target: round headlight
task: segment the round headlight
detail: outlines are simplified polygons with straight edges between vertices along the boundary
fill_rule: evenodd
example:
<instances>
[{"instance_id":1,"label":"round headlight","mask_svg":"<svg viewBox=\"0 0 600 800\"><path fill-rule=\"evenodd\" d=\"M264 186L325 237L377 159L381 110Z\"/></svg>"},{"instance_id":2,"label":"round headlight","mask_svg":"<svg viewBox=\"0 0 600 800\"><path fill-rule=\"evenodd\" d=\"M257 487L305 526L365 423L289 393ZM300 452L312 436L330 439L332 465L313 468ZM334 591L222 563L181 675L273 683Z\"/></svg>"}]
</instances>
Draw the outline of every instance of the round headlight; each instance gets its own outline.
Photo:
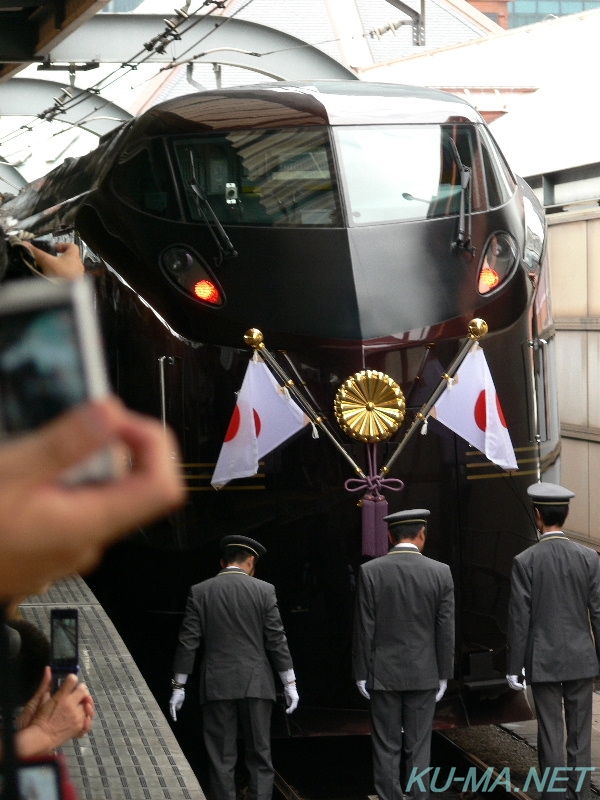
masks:
<instances>
[{"instance_id":1,"label":"round headlight","mask_svg":"<svg viewBox=\"0 0 600 800\"><path fill-rule=\"evenodd\" d=\"M490 236L485 246L478 273L478 290L480 294L486 294L498 288L511 274L517 262L517 249L515 241L507 232L497 232Z\"/></svg>"},{"instance_id":2,"label":"round headlight","mask_svg":"<svg viewBox=\"0 0 600 800\"><path fill-rule=\"evenodd\" d=\"M165 268L172 273L180 273L190 268L193 264L194 260L192 254L182 247L173 247L165 250L161 257Z\"/></svg>"}]
</instances>

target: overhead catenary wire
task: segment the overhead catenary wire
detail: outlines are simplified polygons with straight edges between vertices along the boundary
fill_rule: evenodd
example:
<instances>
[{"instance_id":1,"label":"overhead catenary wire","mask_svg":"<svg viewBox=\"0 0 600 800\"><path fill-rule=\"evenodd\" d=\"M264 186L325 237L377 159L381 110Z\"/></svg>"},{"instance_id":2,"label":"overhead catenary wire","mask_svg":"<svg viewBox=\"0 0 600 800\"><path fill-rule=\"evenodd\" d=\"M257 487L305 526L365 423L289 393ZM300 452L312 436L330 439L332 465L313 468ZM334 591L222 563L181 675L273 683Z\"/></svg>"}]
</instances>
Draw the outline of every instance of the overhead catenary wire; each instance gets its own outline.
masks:
<instances>
[{"instance_id":1,"label":"overhead catenary wire","mask_svg":"<svg viewBox=\"0 0 600 800\"><path fill-rule=\"evenodd\" d=\"M57 116L72 110L89 98L89 92L98 94L120 79L136 69L150 58L155 50L163 52L167 44L179 38L190 30L202 20L211 15L215 10L224 8L224 0L204 0L198 10L209 5L215 6L208 13L201 16L186 13L192 0L187 0L183 7L176 11L176 19L165 20L165 29L151 40L144 44L143 48L136 53L128 60L79 95L73 97L65 87L62 97L55 98L55 105L34 116L31 122L0 137L0 146L26 133L32 131L45 121L53 121ZM103 98L98 105L74 124L80 125L83 121L99 111L112 101ZM190 24L180 31L177 26L190 19ZM121 74L117 74L123 70L127 70ZM209 31L208 36L214 31Z\"/></svg>"},{"instance_id":2,"label":"overhead catenary wire","mask_svg":"<svg viewBox=\"0 0 600 800\"><path fill-rule=\"evenodd\" d=\"M0 137L0 146L37 129L43 122L56 120L58 116L63 114L88 100L90 92L98 94L126 76L148 61L154 52L163 52L168 44L179 39L201 21L218 9L225 9L225 0L204 0L197 11L209 5L215 6L206 15L198 16L186 13L192 1L188 0L183 7L176 11L177 17L173 19L165 19L165 29L148 42L144 44L143 48L109 74L75 97L71 96L67 88L63 89L63 97L56 98L55 105L32 117L32 121ZM161 68L158 73L192 62L207 55L206 51L182 60L181 56L196 47L250 5L254 0L248 1L229 15L223 18L212 29L180 55L179 59ZM216 49L207 52L233 51L242 52L257 58L339 42L340 37L263 52L245 51L226 47ZM380 39L382 34L389 31L395 33L402 23L389 23L384 27L365 32L363 38L375 38ZM71 127L81 127L83 123L112 101L103 99L100 103L77 121L66 123ZM187 20L191 20L190 25L181 30L177 27ZM142 86L155 76L151 76L137 85Z\"/></svg>"}]
</instances>

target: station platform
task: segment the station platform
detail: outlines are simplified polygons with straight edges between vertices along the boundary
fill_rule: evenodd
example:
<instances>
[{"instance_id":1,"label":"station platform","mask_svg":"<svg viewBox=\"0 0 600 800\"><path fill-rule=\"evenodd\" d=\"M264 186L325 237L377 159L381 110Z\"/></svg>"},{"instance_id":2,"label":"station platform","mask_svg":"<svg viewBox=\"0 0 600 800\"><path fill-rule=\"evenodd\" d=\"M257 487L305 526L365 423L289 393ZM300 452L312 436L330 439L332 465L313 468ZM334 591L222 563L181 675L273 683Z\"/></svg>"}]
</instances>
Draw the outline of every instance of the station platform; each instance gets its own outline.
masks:
<instances>
[{"instance_id":1,"label":"station platform","mask_svg":"<svg viewBox=\"0 0 600 800\"><path fill-rule=\"evenodd\" d=\"M591 765L596 769L591 774L591 780L592 788L595 792L600 794L600 683L596 681L593 697L592 738L592 750ZM505 723L501 727L525 742L537 751L537 720L530 720L516 723ZM533 699L530 688L526 688L527 696L532 709L534 708Z\"/></svg>"},{"instance_id":2,"label":"station platform","mask_svg":"<svg viewBox=\"0 0 600 800\"><path fill-rule=\"evenodd\" d=\"M118 633L96 598L81 578L73 578L56 583L44 596L31 596L19 606L23 617L35 624L49 636L50 626L50 609L58 607L78 608L79 614L79 638L81 678L87 685L95 701L96 714L91 732L87 736L65 744L61 750L67 762L72 782L76 788L78 800L205 800L204 794L175 737L165 716L168 710L160 708Z\"/></svg>"}]
</instances>

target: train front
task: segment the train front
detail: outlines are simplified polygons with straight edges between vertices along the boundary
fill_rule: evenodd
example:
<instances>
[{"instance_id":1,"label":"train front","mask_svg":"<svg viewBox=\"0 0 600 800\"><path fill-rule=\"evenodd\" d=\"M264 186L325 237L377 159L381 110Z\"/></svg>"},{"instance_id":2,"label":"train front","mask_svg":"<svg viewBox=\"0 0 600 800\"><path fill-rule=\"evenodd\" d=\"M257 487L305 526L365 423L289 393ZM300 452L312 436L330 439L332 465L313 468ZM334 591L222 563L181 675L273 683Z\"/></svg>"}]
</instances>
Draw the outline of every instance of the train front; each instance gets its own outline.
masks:
<instances>
[{"instance_id":1,"label":"train front","mask_svg":"<svg viewBox=\"0 0 600 800\"><path fill-rule=\"evenodd\" d=\"M443 92L353 82L329 84L278 84L190 95L151 109L120 136L112 166L78 212L77 226L85 242L109 265L100 284L116 387L130 404L166 418L182 440L191 499L186 510L161 529L142 537L157 553L151 607L169 612L180 609L189 584L213 573L217 563L216 541L227 532L247 533L265 542L271 554L261 566L261 576L275 583L298 674L303 703L290 722L292 733L356 732L367 714L350 676L350 630L356 572L364 556L359 493L344 487L355 462L366 476L388 461L465 341L470 319L483 317L491 332L481 341L518 462L518 470L505 470L431 417L426 435L413 435L388 476L403 481L381 488L391 511L417 506L432 510L427 554L451 565L457 590L456 680L438 709L438 727L518 717L505 683L505 624L512 557L536 538L524 489L558 461L558 429L553 380L552 331L545 264L543 214L529 189L514 178L477 111ZM318 413L328 417L336 441L301 432L264 457L256 477L230 481L217 493L209 483L251 355L242 338L249 328L261 329L267 347ZM332 408L341 384L366 369L381 373L402 388L407 415L398 432L370 447L339 429ZM141 595L135 577L128 576L132 604Z\"/></svg>"}]
</instances>

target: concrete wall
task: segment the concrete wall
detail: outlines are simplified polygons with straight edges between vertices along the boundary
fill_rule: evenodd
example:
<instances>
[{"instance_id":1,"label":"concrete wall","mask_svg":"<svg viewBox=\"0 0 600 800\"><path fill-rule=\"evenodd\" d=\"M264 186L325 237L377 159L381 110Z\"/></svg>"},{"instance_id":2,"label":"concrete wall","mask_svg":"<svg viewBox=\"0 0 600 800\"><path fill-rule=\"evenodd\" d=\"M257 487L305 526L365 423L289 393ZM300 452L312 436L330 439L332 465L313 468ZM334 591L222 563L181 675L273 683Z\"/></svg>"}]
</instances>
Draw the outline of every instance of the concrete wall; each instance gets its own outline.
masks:
<instances>
[{"instance_id":1,"label":"concrete wall","mask_svg":"<svg viewBox=\"0 0 600 800\"><path fill-rule=\"evenodd\" d=\"M566 529L575 537L600 549L600 209L596 208L558 213L548 216L548 233L552 302L556 328L557 362L562 448L562 483L575 491L577 496L572 502Z\"/></svg>"}]
</instances>

